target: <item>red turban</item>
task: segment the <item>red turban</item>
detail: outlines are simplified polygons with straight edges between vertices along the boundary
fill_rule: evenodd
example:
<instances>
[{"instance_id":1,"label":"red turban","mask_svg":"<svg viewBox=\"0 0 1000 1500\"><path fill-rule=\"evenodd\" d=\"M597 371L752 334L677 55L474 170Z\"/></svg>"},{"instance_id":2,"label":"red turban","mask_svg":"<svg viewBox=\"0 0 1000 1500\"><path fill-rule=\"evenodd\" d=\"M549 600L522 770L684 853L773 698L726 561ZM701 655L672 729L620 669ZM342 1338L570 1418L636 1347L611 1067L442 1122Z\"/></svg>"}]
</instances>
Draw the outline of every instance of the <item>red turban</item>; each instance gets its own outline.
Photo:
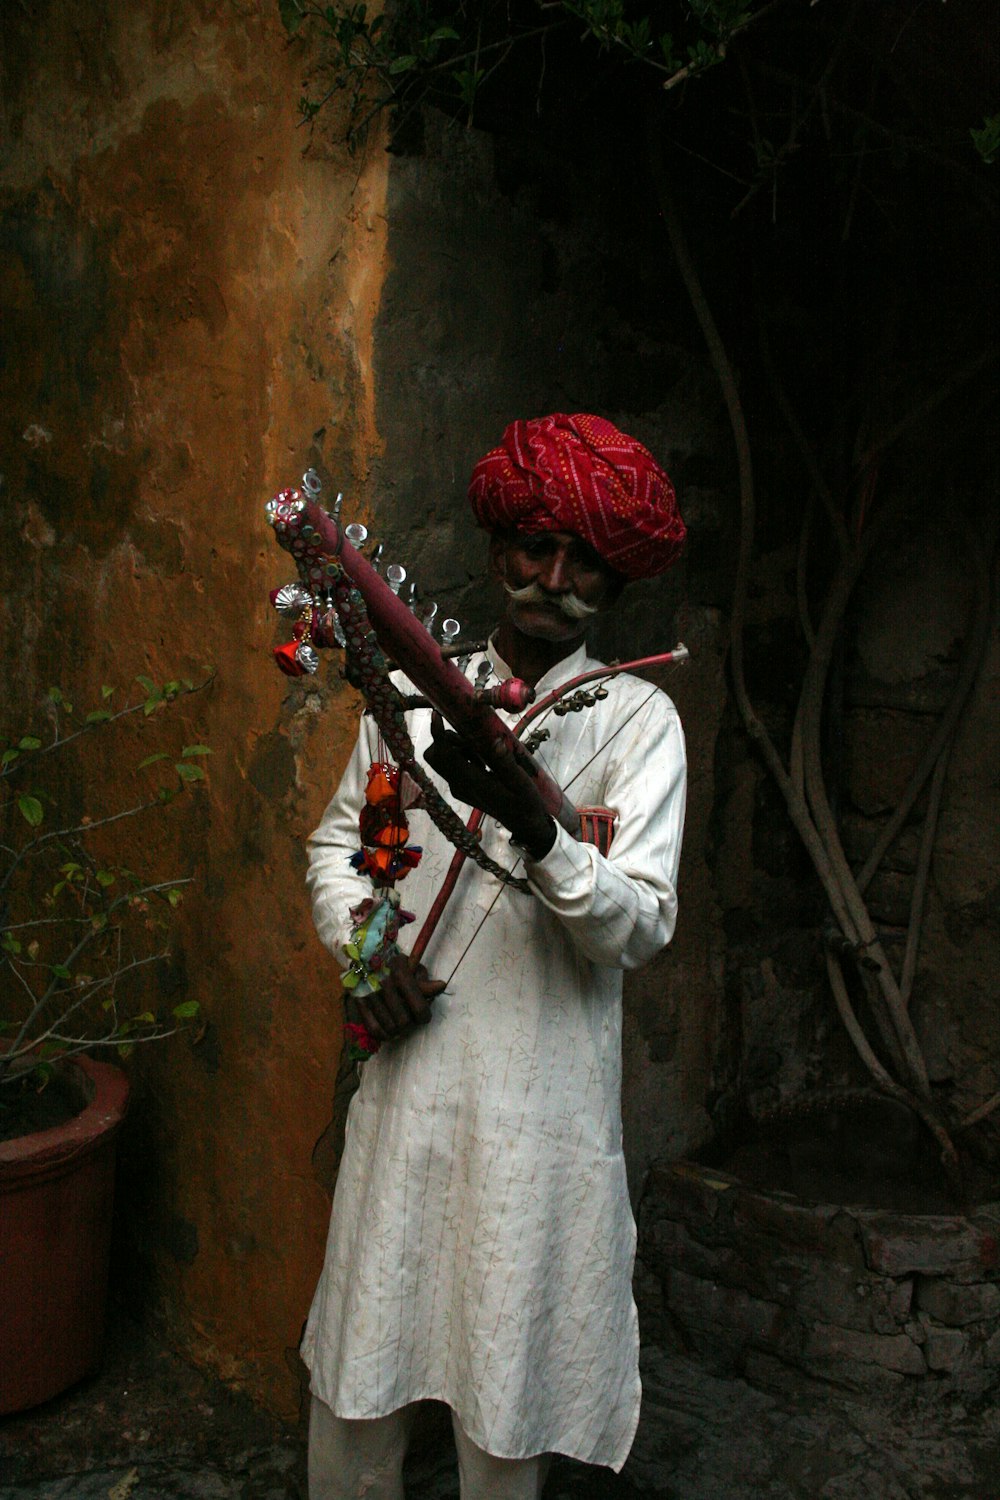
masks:
<instances>
[{"instance_id":1,"label":"red turban","mask_svg":"<svg viewBox=\"0 0 1000 1500\"><path fill-rule=\"evenodd\" d=\"M475 465L468 494L478 524L489 530L517 529L526 532L567 531L585 540L612 569L629 579L651 577L669 568L679 556L686 534L670 480L643 445L597 415L556 415L513 422L504 433L502 442Z\"/></svg>"}]
</instances>

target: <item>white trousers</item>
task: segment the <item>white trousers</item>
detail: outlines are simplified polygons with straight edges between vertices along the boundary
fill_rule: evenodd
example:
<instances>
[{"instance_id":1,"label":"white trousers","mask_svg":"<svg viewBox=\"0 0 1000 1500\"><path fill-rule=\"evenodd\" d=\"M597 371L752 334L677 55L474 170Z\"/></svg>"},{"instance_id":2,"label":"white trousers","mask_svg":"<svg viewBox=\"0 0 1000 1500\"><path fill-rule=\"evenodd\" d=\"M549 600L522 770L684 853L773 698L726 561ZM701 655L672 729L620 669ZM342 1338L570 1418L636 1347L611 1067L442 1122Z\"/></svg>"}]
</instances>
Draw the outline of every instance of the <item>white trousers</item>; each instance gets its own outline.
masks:
<instances>
[{"instance_id":1,"label":"white trousers","mask_svg":"<svg viewBox=\"0 0 1000 1500\"><path fill-rule=\"evenodd\" d=\"M313 1395L310 1410L308 1457L308 1500L404 1500L401 1474L416 1406L406 1406L384 1417L362 1420L338 1418L326 1404ZM540 1500L550 1460L549 1454L522 1459L503 1459L484 1452L469 1439L452 1411L452 1424L458 1453L461 1500Z\"/></svg>"}]
</instances>

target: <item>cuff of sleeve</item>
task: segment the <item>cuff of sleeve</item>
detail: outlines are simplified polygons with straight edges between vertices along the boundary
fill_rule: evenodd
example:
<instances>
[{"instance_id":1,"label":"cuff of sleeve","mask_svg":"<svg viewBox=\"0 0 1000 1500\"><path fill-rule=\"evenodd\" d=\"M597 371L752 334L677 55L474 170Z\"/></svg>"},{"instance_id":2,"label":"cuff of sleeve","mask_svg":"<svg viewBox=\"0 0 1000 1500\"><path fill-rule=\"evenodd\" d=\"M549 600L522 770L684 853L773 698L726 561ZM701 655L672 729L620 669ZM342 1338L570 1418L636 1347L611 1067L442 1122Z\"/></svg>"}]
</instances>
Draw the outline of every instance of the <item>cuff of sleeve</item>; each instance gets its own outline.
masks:
<instances>
[{"instance_id":1,"label":"cuff of sleeve","mask_svg":"<svg viewBox=\"0 0 1000 1500\"><path fill-rule=\"evenodd\" d=\"M529 883L543 899L565 894L579 885L588 885L591 877L591 862L587 847L557 823L555 841L546 855L541 860L534 860L524 854L525 873Z\"/></svg>"}]
</instances>

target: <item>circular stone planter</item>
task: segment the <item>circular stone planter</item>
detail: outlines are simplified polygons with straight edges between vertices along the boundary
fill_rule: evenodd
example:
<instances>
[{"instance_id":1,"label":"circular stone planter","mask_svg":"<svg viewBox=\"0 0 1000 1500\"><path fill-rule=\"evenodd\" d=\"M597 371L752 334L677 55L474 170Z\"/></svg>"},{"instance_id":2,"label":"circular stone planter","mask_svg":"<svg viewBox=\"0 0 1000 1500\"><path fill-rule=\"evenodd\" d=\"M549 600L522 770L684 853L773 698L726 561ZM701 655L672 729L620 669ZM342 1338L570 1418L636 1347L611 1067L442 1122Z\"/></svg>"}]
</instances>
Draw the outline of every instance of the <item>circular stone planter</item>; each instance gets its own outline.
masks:
<instances>
[{"instance_id":1,"label":"circular stone planter","mask_svg":"<svg viewBox=\"0 0 1000 1500\"><path fill-rule=\"evenodd\" d=\"M638 1255L661 1284L665 1314L687 1350L721 1372L738 1373L760 1386L780 1383L790 1367L821 1380L861 1390L897 1386L909 1379L937 1380L961 1390L983 1390L1000 1377L1000 1203L988 1204L967 1215L925 1215L805 1201L786 1193L752 1190L724 1172L692 1162L653 1167L643 1198Z\"/></svg>"},{"instance_id":2,"label":"circular stone planter","mask_svg":"<svg viewBox=\"0 0 1000 1500\"><path fill-rule=\"evenodd\" d=\"M103 1336L114 1181L115 1139L126 1110L129 1088L125 1075L115 1066L80 1057L62 1064L79 1088L82 1111L64 1124L0 1144L0 1414L22 1410L53 1397L91 1371L100 1358Z\"/></svg>"}]
</instances>

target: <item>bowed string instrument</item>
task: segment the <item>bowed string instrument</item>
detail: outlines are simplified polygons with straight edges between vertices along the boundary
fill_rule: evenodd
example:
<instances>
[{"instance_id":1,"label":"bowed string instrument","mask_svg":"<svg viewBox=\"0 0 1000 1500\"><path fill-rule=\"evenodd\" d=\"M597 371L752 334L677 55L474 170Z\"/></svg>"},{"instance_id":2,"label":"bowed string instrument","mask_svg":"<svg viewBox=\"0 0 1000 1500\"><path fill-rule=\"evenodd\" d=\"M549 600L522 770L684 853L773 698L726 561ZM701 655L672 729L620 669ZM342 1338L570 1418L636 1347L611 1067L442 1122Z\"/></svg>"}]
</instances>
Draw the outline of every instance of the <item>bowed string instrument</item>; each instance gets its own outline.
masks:
<instances>
[{"instance_id":1,"label":"bowed string instrument","mask_svg":"<svg viewBox=\"0 0 1000 1500\"><path fill-rule=\"evenodd\" d=\"M319 502L323 483L311 468L299 487L280 490L264 510L279 543L296 562L298 579L271 591L271 602L280 615L294 621L292 640L273 649L276 663L290 677L317 672L322 648L340 648L345 655L344 675L360 690L380 733L380 756L371 768L359 825L361 847L350 862L372 880L373 896L352 909L353 931L344 949L350 965L342 979L346 990L360 997L379 989L379 975L394 952L400 927L415 918L400 906L396 884L419 860L420 850L408 843L407 811L419 805L456 849L451 866L409 954L418 963L446 906L464 861L469 857L505 885L528 892L528 883L490 858L479 845L482 813L476 809L465 823L446 800L417 757L405 720L408 710L432 706L492 769L503 769L511 755L532 775L547 812L575 837L597 841L606 853L613 815L598 809L578 809L529 749L544 737L544 731L522 738L540 715L581 710L606 695L602 683L620 672L686 660L686 647L592 670L566 682L537 702L534 688L514 677L488 687L483 675L471 682L465 668L481 644L458 644L459 622L445 618L439 639L434 635L437 607L433 603L418 613L415 586L401 597L406 571L396 563L381 570L381 546L366 559L367 529L359 523L340 524L341 495L328 512ZM363 1059L378 1047L359 1024L347 1024L350 1055ZM398 668L417 692L399 689L389 675ZM499 717L498 710L520 716L512 729Z\"/></svg>"}]
</instances>

